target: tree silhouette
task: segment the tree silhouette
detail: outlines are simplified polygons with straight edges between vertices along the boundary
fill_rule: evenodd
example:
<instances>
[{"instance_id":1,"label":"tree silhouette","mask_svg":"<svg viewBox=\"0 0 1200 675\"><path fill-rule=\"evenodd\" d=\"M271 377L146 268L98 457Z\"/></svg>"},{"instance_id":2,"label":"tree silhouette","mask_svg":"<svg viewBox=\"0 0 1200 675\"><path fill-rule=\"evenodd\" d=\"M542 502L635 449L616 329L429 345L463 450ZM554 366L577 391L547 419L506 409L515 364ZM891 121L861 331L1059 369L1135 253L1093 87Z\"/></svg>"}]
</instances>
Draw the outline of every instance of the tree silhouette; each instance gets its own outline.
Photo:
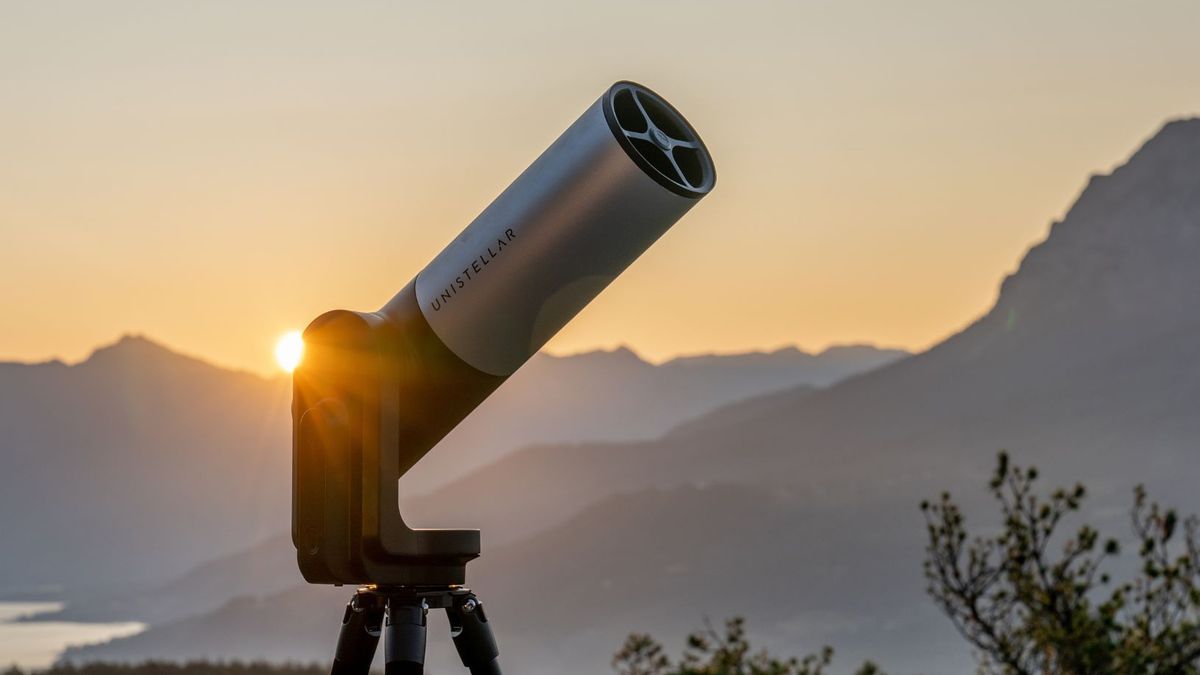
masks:
<instances>
[{"instance_id":1,"label":"tree silhouette","mask_svg":"<svg viewBox=\"0 0 1200 675\"><path fill-rule=\"evenodd\" d=\"M1081 484L1040 496L1034 491L1038 470L1011 466L1007 453L1000 453L995 473L988 487L1004 518L1000 534L988 537L969 535L963 512L947 492L935 503L921 504L927 523L928 541L924 569L930 595L979 655L981 672L1009 675L1117 673L1167 675L1193 675L1200 672L1200 547L1196 517L1181 522L1176 513L1149 501L1143 487L1136 488L1131 517L1141 565L1137 578L1114 586L1102 568L1105 561L1119 555L1120 545L1086 524L1072 533L1062 533L1064 519L1079 511L1087 493Z\"/></svg>"},{"instance_id":2,"label":"tree silhouette","mask_svg":"<svg viewBox=\"0 0 1200 675\"><path fill-rule=\"evenodd\" d=\"M1063 521L1080 511L1088 493L1083 485L1057 489L1044 496L1036 492L1037 469L1012 466L1007 453L1000 452L988 490L1003 517L1000 533L990 536L971 535L962 510L948 492L922 506L928 534L924 572L930 596L977 652L982 675L1200 675L1200 518L1184 518L1150 500L1143 486L1134 489L1131 523L1140 565L1133 579L1116 584L1103 569L1107 561L1120 555L1120 544L1087 524L1067 533ZM723 635L710 626L690 636L679 662L672 661L657 641L645 634L631 634L612 662L618 675L822 675L833 657L830 647L801 659L779 659L764 651L751 652L742 618L727 620ZM857 671L858 675L882 675L878 667L868 662Z\"/></svg>"},{"instance_id":3,"label":"tree silhouette","mask_svg":"<svg viewBox=\"0 0 1200 675\"><path fill-rule=\"evenodd\" d=\"M682 655L677 664L667 657L661 644L647 634L630 634L622 648L613 658L612 666L619 675L822 675L832 661L833 651L828 645L816 653L800 658L781 658L770 655L766 650L753 651L746 635L744 618L734 617L725 622L723 632L719 632L707 621L702 629L689 635ZM857 675L883 675L875 665L868 662L857 671Z\"/></svg>"}]
</instances>

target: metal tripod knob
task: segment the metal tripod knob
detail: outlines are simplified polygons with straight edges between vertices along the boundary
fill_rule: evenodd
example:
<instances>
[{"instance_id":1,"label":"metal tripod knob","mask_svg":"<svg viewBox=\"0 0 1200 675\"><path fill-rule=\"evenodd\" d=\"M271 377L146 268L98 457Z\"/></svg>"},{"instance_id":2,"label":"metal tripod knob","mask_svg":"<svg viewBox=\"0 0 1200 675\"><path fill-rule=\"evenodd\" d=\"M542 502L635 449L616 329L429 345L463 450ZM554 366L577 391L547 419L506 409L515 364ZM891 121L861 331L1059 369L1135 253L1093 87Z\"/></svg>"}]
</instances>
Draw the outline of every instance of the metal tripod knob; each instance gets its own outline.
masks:
<instances>
[{"instance_id":1,"label":"metal tripod knob","mask_svg":"<svg viewBox=\"0 0 1200 675\"><path fill-rule=\"evenodd\" d=\"M498 661L499 651L495 637L482 605L474 595L469 595L447 608L447 614L450 622L452 639L463 663L473 675L501 675Z\"/></svg>"}]
</instances>

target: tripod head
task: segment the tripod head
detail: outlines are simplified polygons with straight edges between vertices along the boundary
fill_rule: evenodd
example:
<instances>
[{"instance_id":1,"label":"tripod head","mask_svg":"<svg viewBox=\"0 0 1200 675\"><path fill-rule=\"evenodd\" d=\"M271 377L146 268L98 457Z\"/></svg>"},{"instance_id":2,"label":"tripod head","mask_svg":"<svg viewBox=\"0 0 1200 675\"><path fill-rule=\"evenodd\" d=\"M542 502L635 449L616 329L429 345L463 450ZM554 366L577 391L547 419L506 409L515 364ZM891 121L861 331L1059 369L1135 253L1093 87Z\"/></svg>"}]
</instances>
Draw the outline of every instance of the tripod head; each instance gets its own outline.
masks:
<instances>
[{"instance_id":1,"label":"tripod head","mask_svg":"<svg viewBox=\"0 0 1200 675\"><path fill-rule=\"evenodd\" d=\"M302 575L311 583L428 587L463 584L466 563L480 554L478 531L412 529L398 511L398 480L715 185L714 163L693 127L660 96L636 83L619 82L611 87L414 279L377 312L331 311L315 319L304 332L305 358L293 374L293 538Z\"/></svg>"}]
</instances>

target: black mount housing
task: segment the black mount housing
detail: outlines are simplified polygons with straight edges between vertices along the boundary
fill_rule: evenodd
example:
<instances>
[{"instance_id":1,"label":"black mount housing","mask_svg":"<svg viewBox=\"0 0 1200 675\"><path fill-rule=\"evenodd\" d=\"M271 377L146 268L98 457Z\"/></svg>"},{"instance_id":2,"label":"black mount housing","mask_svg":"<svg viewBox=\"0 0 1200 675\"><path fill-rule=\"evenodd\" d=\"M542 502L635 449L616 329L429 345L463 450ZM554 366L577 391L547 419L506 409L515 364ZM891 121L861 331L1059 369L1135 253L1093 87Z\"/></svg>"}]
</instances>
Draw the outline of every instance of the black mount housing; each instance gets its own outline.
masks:
<instances>
[{"instance_id":1,"label":"black mount housing","mask_svg":"<svg viewBox=\"0 0 1200 675\"><path fill-rule=\"evenodd\" d=\"M306 349L303 364L293 373L293 537L302 574L310 583L406 586L439 586L465 583L465 564L480 554L479 530L411 529L404 521L398 508L398 479L506 378L483 373L463 363L435 337L418 309L411 283L378 314L336 310L321 315L303 332Z\"/></svg>"}]
</instances>

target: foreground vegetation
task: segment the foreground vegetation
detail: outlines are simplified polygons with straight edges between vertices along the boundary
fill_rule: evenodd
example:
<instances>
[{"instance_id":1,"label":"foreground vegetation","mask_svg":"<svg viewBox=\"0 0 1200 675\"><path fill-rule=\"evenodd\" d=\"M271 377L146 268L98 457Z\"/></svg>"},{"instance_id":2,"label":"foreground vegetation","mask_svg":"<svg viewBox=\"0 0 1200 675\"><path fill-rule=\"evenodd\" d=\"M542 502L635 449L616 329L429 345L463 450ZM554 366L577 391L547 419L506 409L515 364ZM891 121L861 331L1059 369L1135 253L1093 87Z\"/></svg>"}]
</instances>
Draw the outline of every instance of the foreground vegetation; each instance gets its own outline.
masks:
<instances>
[{"instance_id":1,"label":"foreground vegetation","mask_svg":"<svg viewBox=\"0 0 1200 675\"><path fill-rule=\"evenodd\" d=\"M971 534L962 510L949 493L921 505L928 526L924 572L930 596L975 652L983 675L1200 675L1200 519L1186 518L1149 500L1144 488L1136 487L1130 517L1139 566L1133 577L1117 583L1104 570L1104 564L1121 553L1120 543L1088 525L1066 532L1064 522L1080 511L1087 494L1084 485L1055 489L1044 495L1036 492L1037 469L1012 466L1007 454L1001 453L987 489L1004 523L998 535ZM613 667L621 675L821 675L834 656L829 646L804 658L782 658L750 648L742 619L732 619L721 634L709 627L690 636L680 658L668 658L661 644L646 634L632 634L614 658ZM861 675L880 673L878 667L868 662L857 671Z\"/></svg>"}]
</instances>

